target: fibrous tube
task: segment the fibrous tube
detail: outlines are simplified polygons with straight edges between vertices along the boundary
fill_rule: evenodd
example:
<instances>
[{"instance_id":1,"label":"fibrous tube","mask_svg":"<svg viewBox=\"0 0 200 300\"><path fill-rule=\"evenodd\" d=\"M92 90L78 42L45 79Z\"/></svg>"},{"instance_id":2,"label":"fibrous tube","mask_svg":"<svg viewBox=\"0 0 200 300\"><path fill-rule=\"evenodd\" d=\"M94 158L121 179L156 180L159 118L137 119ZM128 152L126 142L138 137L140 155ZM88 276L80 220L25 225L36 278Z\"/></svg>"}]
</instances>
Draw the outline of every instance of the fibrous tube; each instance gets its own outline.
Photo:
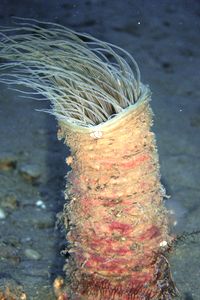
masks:
<instances>
[{"instance_id":1,"label":"fibrous tube","mask_svg":"<svg viewBox=\"0 0 200 300\"><path fill-rule=\"evenodd\" d=\"M166 255L167 250L172 240L168 232L168 217L163 204L164 190L160 182L159 166L155 138L151 131L152 119L152 112L149 104L150 98L149 88L141 83L138 66L130 54L116 46L98 40L88 35L74 32L62 26L49 23L41 24L35 21L24 21L17 28L2 28L0 47L0 56L3 61L0 66L0 81L12 84L22 84L35 90L32 96L39 94L51 100L52 108L49 112L55 115L59 124L58 136L71 148L71 156L67 158L67 163L72 167L67 177L66 198L63 215L68 241L67 251L69 255L65 266L66 274L66 285L62 299L81 300L151 300L172 299L177 293L172 280Z\"/></svg>"}]
</instances>

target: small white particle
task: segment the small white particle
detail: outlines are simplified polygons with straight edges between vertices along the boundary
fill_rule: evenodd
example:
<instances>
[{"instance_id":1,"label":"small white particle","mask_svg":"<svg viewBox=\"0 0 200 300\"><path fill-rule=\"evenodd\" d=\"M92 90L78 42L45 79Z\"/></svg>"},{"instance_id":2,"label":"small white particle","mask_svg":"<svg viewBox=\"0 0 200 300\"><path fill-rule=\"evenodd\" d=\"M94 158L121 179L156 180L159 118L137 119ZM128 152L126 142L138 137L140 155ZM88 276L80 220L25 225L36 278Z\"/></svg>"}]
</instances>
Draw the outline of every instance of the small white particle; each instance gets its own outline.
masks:
<instances>
[{"instance_id":1,"label":"small white particle","mask_svg":"<svg viewBox=\"0 0 200 300\"><path fill-rule=\"evenodd\" d=\"M175 215L176 214L174 210L173 209L169 209L168 212L170 215Z\"/></svg>"},{"instance_id":2,"label":"small white particle","mask_svg":"<svg viewBox=\"0 0 200 300\"><path fill-rule=\"evenodd\" d=\"M6 215L3 209L0 208L0 219L2 220L6 218Z\"/></svg>"},{"instance_id":3,"label":"small white particle","mask_svg":"<svg viewBox=\"0 0 200 300\"><path fill-rule=\"evenodd\" d=\"M139 25L142 23L139 21L136 23Z\"/></svg>"},{"instance_id":4,"label":"small white particle","mask_svg":"<svg viewBox=\"0 0 200 300\"><path fill-rule=\"evenodd\" d=\"M46 207L45 203L41 200L39 200L36 202L36 206L41 208L43 209L47 208Z\"/></svg>"},{"instance_id":5,"label":"small white particle","mask_svg":"<svg viewBox=\"0 0 200 300\"><path fill-rule=\"evenodd\" d=\"M160 243L160 247L166 247L168 245L167 241L163 240L165 241L163 241Z\"/></svg>"}]
</instances>

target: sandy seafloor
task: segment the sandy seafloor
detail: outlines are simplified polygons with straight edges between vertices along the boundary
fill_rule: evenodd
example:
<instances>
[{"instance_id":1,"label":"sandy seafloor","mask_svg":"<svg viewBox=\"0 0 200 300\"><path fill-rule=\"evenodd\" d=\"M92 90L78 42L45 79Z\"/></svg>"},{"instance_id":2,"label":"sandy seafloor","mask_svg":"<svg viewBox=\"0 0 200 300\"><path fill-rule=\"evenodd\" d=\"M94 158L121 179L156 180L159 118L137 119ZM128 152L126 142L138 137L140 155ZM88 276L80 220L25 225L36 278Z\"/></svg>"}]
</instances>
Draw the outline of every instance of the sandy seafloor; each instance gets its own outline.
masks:
<instances>
[{"instance_id":1,"label":"sandy seafloor","mask_svg":"<svg viewBox=\"0 0 200 300\"><path fill-rule=\"evenodd\" d=\"M56 0L32 0L0 0L0 25L10 24L12 16L28 17L46 21L57 22L78 31L90 33L96 37L122 47L131 53L139 64L143 83L148 83L152 91L152 106L155 114L153 130L156 134L161 166L162 181L171 198L168 202L168 208L176 211L178 224L173 228L173 232L191 232L200 228L200 108L200 0L143 0L139 1L101 0ZM0 102L0 263L0 290L7 285L22 286L29 299L35 300L54 299L52 288L52 281L57 275L62 274L64 259L59 253L65 246L65 233L55 229L56 213L62 210L64 200L63 193L67 168L64 161L68 151L62 142L58 142L56 137L57 125L53 117L35 110L48 107L48 101L40 102L21 98L19 93L8 89L5 85L1 85ZM170 256L172 272L181 294L180 299L189 300L200 300L200 236L196 235L194 239L187 239L176 248ZM9 167L5 171L5 163ZM32 179L38 177L37 181Z\"/></svg>"}]
</instances>

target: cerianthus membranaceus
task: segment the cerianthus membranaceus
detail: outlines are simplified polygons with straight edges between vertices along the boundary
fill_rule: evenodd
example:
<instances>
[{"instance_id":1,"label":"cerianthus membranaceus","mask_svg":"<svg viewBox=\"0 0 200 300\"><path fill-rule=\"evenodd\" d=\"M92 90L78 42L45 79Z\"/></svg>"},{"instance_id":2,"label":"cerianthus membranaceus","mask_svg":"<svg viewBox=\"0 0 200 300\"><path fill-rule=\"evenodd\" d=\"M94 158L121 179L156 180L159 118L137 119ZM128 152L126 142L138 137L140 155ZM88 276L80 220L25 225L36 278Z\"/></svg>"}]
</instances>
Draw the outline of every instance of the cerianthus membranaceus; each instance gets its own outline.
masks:
<instances>
[{"instance_id":1,"label":"cerianthus membranaceus","mask_svg":"<svg viewBox=\"0 0 200 300\"><path fill-rule=\"evenodd\" d=\"M66 198L63 214L64 223L67 231L68 249L69 256L65 265L66 275L66 283L61 292L57 287L56 292L58 299L82 300L157 300L172 299L177 292L172 279L166 254L172 239L169 234L167 212L163 204L164 190L160 182L159 164L155 136L151 131L152 119L152 112L149 104L150 98L149 88L141 83L139 68L130 54L118 47L98 40L89 35L77 33L59 25L34 21L23 21L17 28L4 28L1 33L0 51L1 65L0 81L10 84L22 84L49 99L53 105L50 111L57 118L59 125L58 138L63 138L65 143L71 148L71 154L66 161L72 167L67 177Z\"/></svg>"}]
</instances>

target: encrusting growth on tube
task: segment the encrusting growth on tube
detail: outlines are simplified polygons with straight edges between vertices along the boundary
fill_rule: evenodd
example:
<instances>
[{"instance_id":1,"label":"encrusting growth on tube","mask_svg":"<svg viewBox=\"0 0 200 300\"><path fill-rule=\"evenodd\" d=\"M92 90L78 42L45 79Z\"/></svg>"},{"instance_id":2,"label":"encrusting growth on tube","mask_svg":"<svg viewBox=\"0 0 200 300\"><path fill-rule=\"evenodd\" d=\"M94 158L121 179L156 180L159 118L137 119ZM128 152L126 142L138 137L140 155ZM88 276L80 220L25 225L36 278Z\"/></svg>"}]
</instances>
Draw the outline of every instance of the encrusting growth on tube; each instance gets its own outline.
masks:
<instances>
[{"instance_id":1,"label":"encrusting growth on tube","mask_svg":"<svg viewBox=\"0 0 200 300\"><path fill-rule=\"evenodd\" d=\"M168 262L166 257L168 246L172 241L168 231L168 216L163 204L164 190L160 182L159 165L155 137L151 131L152 119L152 112L149 104L150 98L149 88L141 83L138 66L130 54L118 47L98 40L89 35L74 32L60 25L39 22L32 20L22 20L18 27L1 30L0 57L3 62L0 65L0 81L10 84L23 85L34 90L33 96L42 95L51 101L52 109L47 111L55 115L59 123L58 138L63 140L71 148L71 154L65 161L72 167L67 177L66 198L63 214L64 223L67 231L68 246L67 251L69 255L64 268L66 272L65 284L58 278L54 285L58 299L83 300L170 300L178 293L172 279Z\"/></svg>"}]
</instances>

